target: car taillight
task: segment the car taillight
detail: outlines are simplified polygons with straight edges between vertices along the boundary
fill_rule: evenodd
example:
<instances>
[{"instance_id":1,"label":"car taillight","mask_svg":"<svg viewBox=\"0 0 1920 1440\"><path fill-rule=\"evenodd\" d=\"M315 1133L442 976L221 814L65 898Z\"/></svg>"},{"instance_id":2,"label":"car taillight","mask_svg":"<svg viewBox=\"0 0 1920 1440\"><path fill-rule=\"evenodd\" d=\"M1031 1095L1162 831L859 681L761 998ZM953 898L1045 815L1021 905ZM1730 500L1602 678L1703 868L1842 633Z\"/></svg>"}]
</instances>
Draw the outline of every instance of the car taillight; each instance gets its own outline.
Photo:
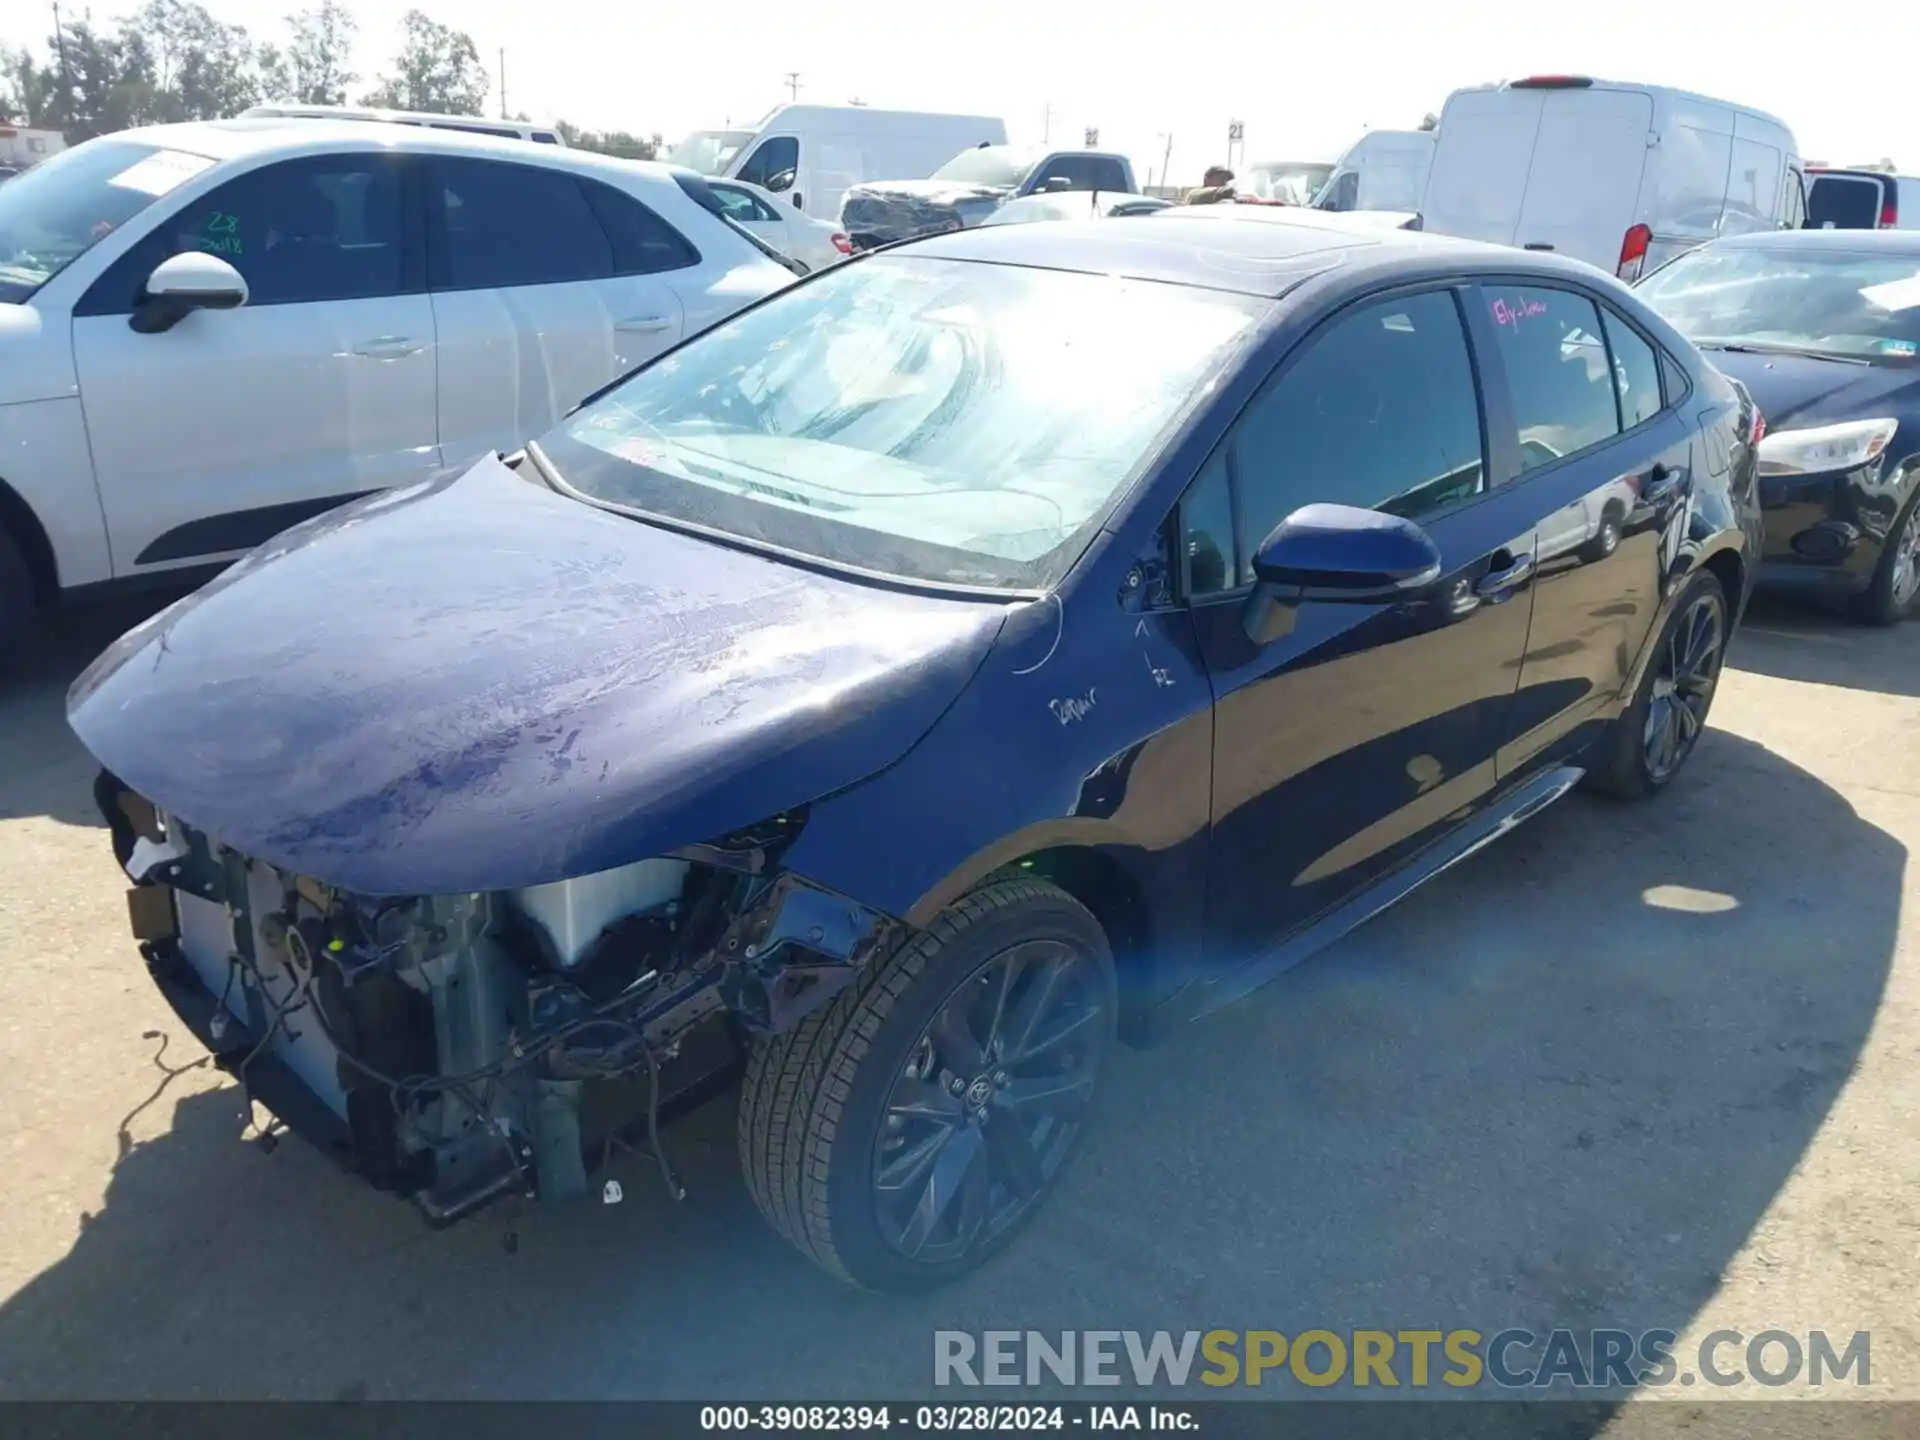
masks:
<instances>
[{"instance_id":1,"label":"car taillight","mask_svg":"<svg viewBox=\"0 0 1920 1440\"><path fill-rule=\"evenodd\" d=\"M1629 281L1637 280L1640 276L1652 237L1650 227L1642 222L1631 227L1624 234L1616 272L1619 278Z\"/></svg>"},{"instance_id":2,"label":"car taillight","mask_svg":"<svg viewBox=\"0 0 1920 1440\"><path fill-rule=\"evenodd\" d=\"M1767 423L1764 415L1756 404L1753 408L1753 413L1750 437L1748 444L1756 448L1767 433Z\"/></svg>"},{"instance_id":3,"label":"car taillight","mask_svg":"<svg viewBox=\"0 0 1920 1440\"><path fill-rule=\"evenodd\" d=\"M831 237L831 242L836 250L843 255L851 255L853 251L852 243L848 234L835 232Z\"/></svg>"},{"instance_id":4,"label":"car taillight","mask_svg":"<svg viewBox=\"0 0 1920 1440\"><path fill-rule=\"evenodd\" d=\"M1897 197L1889 191L1880 214L1878 225L1880 229L1897 229L1898 213Z\"/></svg>"}]
</instances>

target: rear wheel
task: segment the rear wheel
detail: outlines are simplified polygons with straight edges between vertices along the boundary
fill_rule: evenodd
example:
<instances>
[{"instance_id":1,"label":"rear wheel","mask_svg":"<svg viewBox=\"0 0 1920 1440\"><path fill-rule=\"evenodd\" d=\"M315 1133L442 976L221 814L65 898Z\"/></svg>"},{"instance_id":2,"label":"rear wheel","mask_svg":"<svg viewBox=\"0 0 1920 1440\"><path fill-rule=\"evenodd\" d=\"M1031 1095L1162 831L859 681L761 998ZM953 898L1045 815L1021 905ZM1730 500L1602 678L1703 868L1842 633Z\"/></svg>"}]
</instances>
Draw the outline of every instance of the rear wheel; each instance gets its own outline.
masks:
<instances>
[{"instance_id":1,"label":"rear wheel","mask_svg":"<svg viewBox=\"0 0 1920 1440\"><path fill-rule=\"evenodd\" d=\"M1900 513L1886 539L1881 557L1868 588L1854 603L1855 614L1868 623L1881 626L1896 624L1910 614L1920 590L1920 492L1916 492Z\"/></svg>"},{"instance_id":2,"label":"rear wheel","mask_svg":"<svg viewBox=\"0 0 1920 1440\"><path fill-rule=\"evenodd\" d=\"M24 556L7 531L0 527L0 660L4 659L24 641L34 626L37 616L34 584Z\"/></svg>"},{"instance_id":3,"label":"rear wheel","mask_svg":"<svg viewBox=\"0 0 1920 1440\"><path fill-rule=\"evenodd\" d=\"M1638 799L1657 793L1673 780L1693 752L1704 729L1720 673L1729 629L1727 601L1717 577L1704 569L1692 576L1676 601L1634 701L1601 742L1600 764L1587 775L1592 788L1623 798Z\"/></svg>"},{"instance_id":4,"label":"rear wheel","mask_svg":"<svg viewBox=\"0 0 1920 1440\"><path fill-rule=\"evenodd\" d=\"M755 1047L742 1093L739 1138L743 1168L757 1205L775 1229L817 1264L859 1285L888 1292L922 1289L956 1278L994 1256L1027 1223L1064 1173L1089 1123L1115 1033L1117 1005L1112 960L1101 928L1078 902L1045 881L998 880L963 898L822 1011Z\"/></svg>"}]
</instances>

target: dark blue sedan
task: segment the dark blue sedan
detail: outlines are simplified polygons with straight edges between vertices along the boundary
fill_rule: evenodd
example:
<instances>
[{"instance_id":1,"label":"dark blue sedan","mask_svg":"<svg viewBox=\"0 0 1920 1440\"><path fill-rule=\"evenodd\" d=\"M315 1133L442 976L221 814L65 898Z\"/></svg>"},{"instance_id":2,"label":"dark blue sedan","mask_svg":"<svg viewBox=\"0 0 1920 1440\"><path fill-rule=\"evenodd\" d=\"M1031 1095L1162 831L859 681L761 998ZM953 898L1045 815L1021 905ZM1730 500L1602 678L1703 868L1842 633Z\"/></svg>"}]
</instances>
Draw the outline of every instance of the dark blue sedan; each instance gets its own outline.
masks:
<instances>
[{"instance_id":1,"label":"dark blue sedan","mask_svg":"<svg viewBox=\"0 0 1920 1440\"><path fill-rule=\"evenodd\" d=\"M1861 618L1885 626L1908 616L1920 594L1920 309L1920 233L1801 229L1717 241L1674 261L1640 283L1639 295L1705 351L1716 368L1744 383L1762 409L1767 431L1757 448L1766 539L1758 580L1764 587L1844 598Z\"/></svg>"},{"instance_id":2,"label":"dark blue sedan","mask_svg":"<svg viewBox=\"0 0 1920 1440\"><path fill-rule=\"evenodd\" d=\"M774 1227L826 1269L870 1287L907 1290L959 1275L1006 1244L1057 1182L1094 1115L1119 1038L1138 1044L1244 995L1584 781L1629 798L1668 787L1697 744L1753 577L1759 530L1751 401L1624 287L1577 263L1425 235L1162 219L970 230L855 261L796 284L615 384L518 457L485 460L459 479L368 499L289 531L113 646L73 687L70 722L104 767L97 794L130 881L131 924L155 980L228 1071L354 1170L447 1221L509 1190L578 1198L608 1156L643 1142L677 1195L663 1120L744 1066L738 1142L750 1190Z\"/></svg>"}]
</instances>

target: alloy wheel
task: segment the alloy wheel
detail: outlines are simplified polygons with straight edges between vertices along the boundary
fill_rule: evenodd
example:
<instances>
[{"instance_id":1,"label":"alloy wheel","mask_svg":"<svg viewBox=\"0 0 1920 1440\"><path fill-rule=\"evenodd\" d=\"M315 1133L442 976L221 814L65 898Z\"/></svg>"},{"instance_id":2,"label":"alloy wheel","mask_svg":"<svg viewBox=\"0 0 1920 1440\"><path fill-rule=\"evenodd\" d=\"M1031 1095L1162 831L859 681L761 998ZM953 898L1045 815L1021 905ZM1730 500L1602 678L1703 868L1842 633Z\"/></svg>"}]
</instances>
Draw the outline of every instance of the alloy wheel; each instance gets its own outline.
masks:
<instances>
[{"instance_id":1,"label":"alloy wheel","mask_svg":"<svg viewBox=\"0 0 1920 1440\"><path fill-rule=\"evenodd\" d=\"M1093 959L1060 940L1031 940L1009 947L979 968L948 997L919 1039L891 1089L875 1152L871 1194L882 1238L903 1257L925 1264L950 1263L1004 1235L1048 1189L1070 1151L1092 1100L1108 1034L1107 994Z\"/></svg>"},{"instance_id":2,"label":"alloy wheel","mask_svg":"<svg viewBox=\"0 0 1920 1440\"><path fill-rule=\"evenodd\" d=\"M1723 607L1716 593L1698 595L1673 627L1662 647L1652 687L1643 736L1643 751L1648 777L1657 785L1670 779L1691 752L1703 730L1720 669L1724 643Z\"/></svg>"},{"instance_id":3,"label":"alloy wheel","mask_svg":"<svg viewBox=\"0 0 1920 1440\"><path fill-rule=\"evenodd\" d=\"M1909 506L1901 522L1898 533L1890 540L1893 546L1893 566L1890 589L1895 612L1902 612L1910 605L1920 587L1920 503Z\"/></svg>"}]
</instances>

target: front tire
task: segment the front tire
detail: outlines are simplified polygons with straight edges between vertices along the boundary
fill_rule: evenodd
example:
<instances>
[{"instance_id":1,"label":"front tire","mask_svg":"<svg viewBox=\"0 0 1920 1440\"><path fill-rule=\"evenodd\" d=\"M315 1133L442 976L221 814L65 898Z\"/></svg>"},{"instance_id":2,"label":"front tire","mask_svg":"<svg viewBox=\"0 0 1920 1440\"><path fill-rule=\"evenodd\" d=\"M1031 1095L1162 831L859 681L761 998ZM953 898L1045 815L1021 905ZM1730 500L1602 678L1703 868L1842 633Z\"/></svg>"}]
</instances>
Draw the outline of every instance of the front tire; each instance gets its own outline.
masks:
<instances>
[{"instance_id":1,"label":"front tire","mask_svg":"<svg viewBox=\"0 0 1920 1440\"><path fill-rule=\"evenodd\" d=\"M1014 877L994 881L964 897L826 1006L790 1031L759 1042L749 1059L738 1119L740 1158L755 1203L776 1231L823 1268L866 1289L901 1292L930 1288L972 1271L1010 1243L1062 1177L1090 1122L1116 1031L1117 995L1111 954L1100 926L1077 901L1045 881Z\"/></svg>"},{"instance_id":2,"label":"front tire","mask_svg":"<svg viewBox=\"0 0 1920 1440\"><path fill-rule=\"evenodd\" d=\"M1867 590L1856 598L1853 607L1857 616L1868 624L1882 627L1897 624L1911 613L1916 596L1920 591L1920 490L1904 506L1888 535L1881 556Z\"/></svg>"},{"instance_id":3,"label":"front tire","mask_svg":"<svg viewBox=\"0 0 1920 1440\"><path fill-rule=\"evenodd\" d=\"M1704 729L1721 669L1730 628L1727 600L1717 577L1703 569L1689 578L1662 630L1634 701L1600 742L1600 762L1586 777L1592 789L1626 799L1648 798L1668 786L1692 754Z\"/></svg>"}]
</instances>

